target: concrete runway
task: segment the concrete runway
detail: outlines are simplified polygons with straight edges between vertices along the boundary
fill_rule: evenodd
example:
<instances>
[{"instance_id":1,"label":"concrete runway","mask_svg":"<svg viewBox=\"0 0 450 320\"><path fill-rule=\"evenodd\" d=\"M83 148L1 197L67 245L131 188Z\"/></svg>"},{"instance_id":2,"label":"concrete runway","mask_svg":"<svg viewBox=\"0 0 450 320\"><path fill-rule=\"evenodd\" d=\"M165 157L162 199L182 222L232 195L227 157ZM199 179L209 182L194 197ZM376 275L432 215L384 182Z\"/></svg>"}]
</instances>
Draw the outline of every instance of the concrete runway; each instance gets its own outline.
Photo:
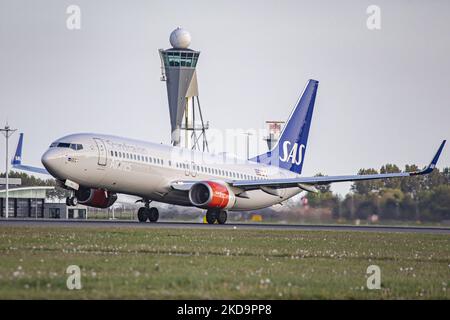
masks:
<instances>
[{"instance_id":1,"label":"concrete runway","mask_svg":"<svg viewBox=\"0 0 450 320\"><path fill-rule=\"evenodd\" d=\"M367 226L345 225L304 225L292 224L240 223L230 222L224 225L210 225L201 223L162 221L155 223L141 223L136 221L118 220L75 220L53 219L20 219L10 218L7 220L2 218L0 221L0 228L11 226L38 227L100 227L131 228L144 228L153 229L157 228L202 229L237 229L274 230L318 231L345 231L374 232L426 233L443 234L450 234L450 227L423 227L391 226Z\"/></svg>"}]
</instances>

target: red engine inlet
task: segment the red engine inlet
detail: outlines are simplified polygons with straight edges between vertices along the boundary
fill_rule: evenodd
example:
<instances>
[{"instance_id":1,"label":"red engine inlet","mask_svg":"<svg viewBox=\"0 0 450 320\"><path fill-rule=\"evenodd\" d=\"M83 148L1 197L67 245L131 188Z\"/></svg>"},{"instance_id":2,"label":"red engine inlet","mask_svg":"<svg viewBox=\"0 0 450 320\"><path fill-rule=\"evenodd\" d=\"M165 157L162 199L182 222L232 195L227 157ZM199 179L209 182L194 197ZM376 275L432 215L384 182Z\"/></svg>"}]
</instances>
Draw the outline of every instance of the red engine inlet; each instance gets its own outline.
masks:
<instances>
[{"instance_id":1,"label":"red engine inlet","mask_svg":"<svg viewBox=\"0 0 450 320\"><path fill-rule=\"evenodd\" d=\"M111 206L117 199L117 194L101 189L84 188L80 188L75 194L78 200L78 203L88 206L99 208L107 208Z\"/></svg>"},{"instance_id":2,"label":"red engine inlet","mask_svg":"<svg viewBox=\"0 0 450 320\"><path fill-rule=\"evenodd\" d=\"M206 181L204 182L198 182L192 186L189 192L189 198L192 204L195 206L203 208L221 208L219 209L229 208L233 206L235 201L235 197L233 192L224 184L218 182Z\"/></svg>"}]
</instances>

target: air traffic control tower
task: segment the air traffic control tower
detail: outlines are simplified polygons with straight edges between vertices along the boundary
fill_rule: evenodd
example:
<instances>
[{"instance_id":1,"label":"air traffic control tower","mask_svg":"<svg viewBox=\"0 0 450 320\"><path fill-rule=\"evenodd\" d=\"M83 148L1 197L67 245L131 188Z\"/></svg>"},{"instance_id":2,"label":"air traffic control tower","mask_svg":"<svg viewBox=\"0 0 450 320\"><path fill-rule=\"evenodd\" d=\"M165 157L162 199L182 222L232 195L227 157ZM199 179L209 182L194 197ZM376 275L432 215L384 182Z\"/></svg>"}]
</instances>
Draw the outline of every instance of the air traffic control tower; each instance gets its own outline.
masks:
<instances>
[{"instance_id":1,"label":"air traffic control tower","mask_svg":"<svg viewBox=\"0 0 450 320\"><path fill-rule=\"evenodd\" d=\"M173 47L167 50L159 49L161 61L161 80L166 82L169 108L171 127L171 141L173 146L182 146L203 151L208 151L208 146L206 138L206 130L208 125L205 126L200 106L196 69L197 64L200 52L188 48L191 41L191 36L187 31L181 28L177 28L170 34L170 43ZM182 132L184 135L184 142L182 145Z\"/></svg>"}]
</instances>

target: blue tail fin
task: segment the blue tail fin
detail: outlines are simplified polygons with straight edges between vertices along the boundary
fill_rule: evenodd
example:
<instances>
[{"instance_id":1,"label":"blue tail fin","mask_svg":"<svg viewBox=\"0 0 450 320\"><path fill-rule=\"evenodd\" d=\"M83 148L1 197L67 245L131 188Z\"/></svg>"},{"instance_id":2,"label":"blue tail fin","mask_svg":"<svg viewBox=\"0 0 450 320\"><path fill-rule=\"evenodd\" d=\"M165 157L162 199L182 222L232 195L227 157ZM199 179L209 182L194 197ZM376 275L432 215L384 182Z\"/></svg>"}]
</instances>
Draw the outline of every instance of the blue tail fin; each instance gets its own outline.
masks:
<instances>
[{"instance_id":1,"label":"blue tail fin","mask_svg":"<svg viewBox=\"0 0 450 320\"><path fill-rule=\"evenodd\" d=\"M277 143L273 149L250 160L275 166L300 174L302 170L309 132L314 106L319 81L313 80L309 80L301 96L291 114L283 130Z\"/></svg>"},{"instance_id":2,"label":"blue tail fin","mask_svg":"<svg viewBox=\"0 0 450 320\"><path fill-rule=\"evenodd\" d=\"M20 133L20 135L16 151L14 157L11 162L12 165L21 165L22 157L22 153L23 137L23 133Z\"/></svg>"}]
</instances>

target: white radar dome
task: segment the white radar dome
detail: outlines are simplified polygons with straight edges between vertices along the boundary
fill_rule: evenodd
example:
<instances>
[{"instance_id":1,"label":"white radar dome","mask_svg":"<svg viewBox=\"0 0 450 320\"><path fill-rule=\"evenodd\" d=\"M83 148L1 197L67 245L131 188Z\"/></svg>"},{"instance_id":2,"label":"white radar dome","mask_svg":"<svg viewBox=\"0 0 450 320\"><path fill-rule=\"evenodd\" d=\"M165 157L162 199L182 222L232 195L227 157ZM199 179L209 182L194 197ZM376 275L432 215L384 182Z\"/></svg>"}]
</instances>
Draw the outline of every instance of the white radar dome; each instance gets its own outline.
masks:
<instances>
[{"instance_id":1,"label":"white radar dome","mask_svg":"<svg viewBox=\"0 0 450 320\"><path fill-rule=\"evenodd\" d=\"M188 48L191 42L191 36L189 32L179 27L173 31L170 35L170 42L173 48L180 49L184 49Z\"/></svg>"}]
</instances>

